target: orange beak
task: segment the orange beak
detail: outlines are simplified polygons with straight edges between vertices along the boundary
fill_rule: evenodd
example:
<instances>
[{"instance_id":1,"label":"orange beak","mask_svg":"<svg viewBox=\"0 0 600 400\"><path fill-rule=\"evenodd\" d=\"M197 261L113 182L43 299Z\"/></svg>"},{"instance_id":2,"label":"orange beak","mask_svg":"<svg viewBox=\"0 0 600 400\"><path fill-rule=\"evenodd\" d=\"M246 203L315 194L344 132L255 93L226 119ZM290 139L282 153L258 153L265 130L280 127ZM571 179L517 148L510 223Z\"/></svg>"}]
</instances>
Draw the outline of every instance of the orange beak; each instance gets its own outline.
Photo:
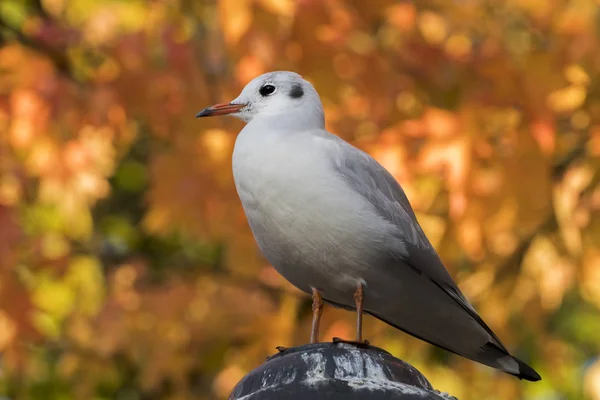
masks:
<instances>
[{"instance_id":1,"label":"orange beak","mask_svg":"<svg viewBox=\"0 0 600 400\"><path fill-rule=\"evenodd\" d=\"M196 118L212 116L223 115L229 114L237 112L241 109L247 105L245 104L234 104L228 103L230 104L217 104L206 108L199 112L196 116Z\"/></svg>"}]
</instances>

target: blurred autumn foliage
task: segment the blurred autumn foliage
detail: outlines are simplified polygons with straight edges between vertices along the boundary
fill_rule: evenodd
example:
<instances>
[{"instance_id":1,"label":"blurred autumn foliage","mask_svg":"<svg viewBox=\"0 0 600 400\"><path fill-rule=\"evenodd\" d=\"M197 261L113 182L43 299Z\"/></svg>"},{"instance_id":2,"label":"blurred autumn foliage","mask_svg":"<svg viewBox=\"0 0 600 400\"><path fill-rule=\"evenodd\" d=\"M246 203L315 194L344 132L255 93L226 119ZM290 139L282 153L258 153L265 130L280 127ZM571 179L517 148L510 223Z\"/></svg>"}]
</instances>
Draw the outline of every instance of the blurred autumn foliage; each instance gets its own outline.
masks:
<instances>
[{"instance_id":1,"label":"blurred autumn foliage","mask_svg":"<svg viewBox=\"0 0 600 400\"><path fill-rule=\"evenodd\" d=\"M12 399L223 399L243 375L259 364L279 345L298 345L308 341L310 300L279 277L258 253L233 186L230 162L233 143L242 123L229 118L195 121L194 114L207 105L232 99L249 80L263 72L279 69L298 71L315 84L326 106L327 128L373 154L403 184L423 226L463 291L514 354L533 364L544 380L531 385L435 348L367 317L366 337L419 368L436 387L462 399L600 399L600 58L599 3L594 0L458 0L454 1L328 0L120 0L1 0L0 15L0 392ZM322 339L352 336L353 314L329 307L325 309Z\"/></svg>"}]
</instances>

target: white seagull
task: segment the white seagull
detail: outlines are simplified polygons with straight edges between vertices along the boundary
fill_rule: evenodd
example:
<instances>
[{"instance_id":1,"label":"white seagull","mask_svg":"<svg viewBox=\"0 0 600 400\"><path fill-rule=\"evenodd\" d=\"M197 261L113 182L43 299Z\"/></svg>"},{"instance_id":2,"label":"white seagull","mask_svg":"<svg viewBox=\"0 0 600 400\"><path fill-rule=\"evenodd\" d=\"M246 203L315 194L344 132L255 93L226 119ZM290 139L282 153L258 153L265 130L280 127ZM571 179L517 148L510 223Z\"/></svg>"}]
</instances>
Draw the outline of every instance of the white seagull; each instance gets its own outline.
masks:
<instances>
[{"instance_id":1,"label":"white seagull","mask_svg":"<svg viewBox=\"0 0 600 400\"><path fill-rule=\"evenodd\" d=\"M313 326L310 343L318 341L318 329L324 300L340 307L357 310L357 342L362 342L362 311L366 312L395 327L425 341L462 356L526 380L539 381L540 375L524 362L511 355L499 339L484 322L456 285L420 226L402 188L387 170L369 155L325 130L324 110L318 94L312 85L294 72L278 71L264 74L253 79L232 102L205 108L196 117L230 114L248 123L237 137L233 154L233 169L235 184L251 229L262 252L279 273L301 290L313 295Z\"/></svg>"}]
</instances>

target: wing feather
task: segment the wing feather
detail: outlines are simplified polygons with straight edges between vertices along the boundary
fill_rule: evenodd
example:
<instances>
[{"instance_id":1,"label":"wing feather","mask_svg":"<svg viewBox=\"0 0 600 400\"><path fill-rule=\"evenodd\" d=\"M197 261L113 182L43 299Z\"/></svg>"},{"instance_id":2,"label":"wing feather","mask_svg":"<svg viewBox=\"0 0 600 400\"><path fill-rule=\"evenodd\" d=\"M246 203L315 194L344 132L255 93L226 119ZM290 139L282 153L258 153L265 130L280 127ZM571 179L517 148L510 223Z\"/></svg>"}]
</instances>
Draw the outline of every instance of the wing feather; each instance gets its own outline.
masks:
<instances>
[{"instance_id":1,"label":"wing feather","mask_svg":"<svg viewBox=\"0 0 600 400\"><path fill-rule=\"evenodd\" d=\"M506 351L500 340L479 316L454 282L437 253L426 236L420 225L405 193L399 184L389 172L368 154L352 146L336 136L332 136L331 150L334 156L330 158L337 173L342 176L353 190L368 200L381 216L398 228L397 234L400 240L405 244L404 251L398 254L399 258L417 272L426 276L483 327L503 350Z\"/></svg>"}]
</instances>

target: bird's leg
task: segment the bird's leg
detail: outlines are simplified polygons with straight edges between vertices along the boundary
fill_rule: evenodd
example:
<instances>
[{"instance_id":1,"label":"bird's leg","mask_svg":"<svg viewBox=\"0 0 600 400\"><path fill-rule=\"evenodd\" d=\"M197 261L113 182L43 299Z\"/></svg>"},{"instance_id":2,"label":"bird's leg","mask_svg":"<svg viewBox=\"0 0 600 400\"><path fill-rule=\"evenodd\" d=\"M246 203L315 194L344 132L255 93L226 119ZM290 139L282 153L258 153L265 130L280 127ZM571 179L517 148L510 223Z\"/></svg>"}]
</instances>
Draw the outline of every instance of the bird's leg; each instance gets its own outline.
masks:
<instances>
[{"instance_id":1,"label":"bird's leg","mask_svg":"<svg viewBox=\"0 0 600 400\"><path fill-rule=\"evenodd\" d=\"M312 288L312 324L310 344L318 343L319 331L319 327L323 309L323 303L322 298L320 294L316 288Z\"/></svg>"},{"instance_id":2,"label":"bird's leg","mask_svg":"<svg viewBox=\"0 0 600 400\"><path fill-rule=\"evenodd\" d=\"M354 341L346 340L335 337L333 339L333 343L343 343L352 344L360 347L369 346L369 342L362 339L362 320L363 314L364 292L364 288L362 283L358 283L357 288L354 294L354 297L357 315L356 328L356 340Z\"/></svg>"},{"instance_id":3,"label":"bird's leg","mask_svg":"<svg viewBox=\"0 0 600 400\"><path fill-rule=\"evenodd\" d=\"M362 323L363 311L364 291L362 283L358 283L356 291L354 294L354 298L355 302L357 315L356 328L356 342L361 343L362 341Z\"/></svg>"}]
</instances>

